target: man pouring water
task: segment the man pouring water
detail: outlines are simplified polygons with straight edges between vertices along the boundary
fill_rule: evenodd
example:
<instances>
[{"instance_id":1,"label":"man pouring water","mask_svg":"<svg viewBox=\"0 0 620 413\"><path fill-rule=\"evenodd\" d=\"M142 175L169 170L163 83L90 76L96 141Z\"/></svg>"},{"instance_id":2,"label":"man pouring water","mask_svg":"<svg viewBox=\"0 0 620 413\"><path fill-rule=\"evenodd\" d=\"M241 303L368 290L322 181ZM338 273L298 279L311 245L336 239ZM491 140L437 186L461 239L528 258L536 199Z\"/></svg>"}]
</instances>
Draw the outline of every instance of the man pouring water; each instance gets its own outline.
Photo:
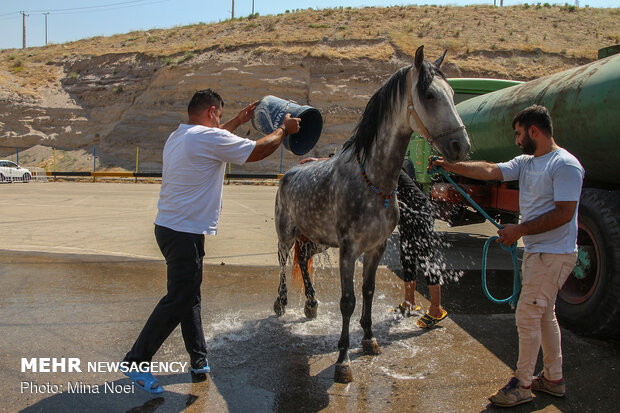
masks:
<instances>
[{"instance_id":1,"label":"man pouring water","mask_svg":"<svg viewBox=\"0 0 620 413\"><path fill-rule=\"evenodd\" d=\"M231 133L238 127L251 119L258 101L250 104L229 121L221 124L224 102L218 93L210 89L196 91L188 106L188 123L180 125L167 139L163 152L163 164L162 183L155 226L155 237L167 264L167 293L156 306L131 349L123 360L130 363L149 362L169 335L180 324L185 347L190 356L192 379L203 381L210 370L201 318L201 286L205 235L216 235L221 209L224 177L227 163L241 164L262 160L274 152L286 136L299 132L300 120L287 114L281 124L270 134L256 141L243 138ZM129 371L125 374L140 388L152 394L163 393L162 387L150 372Z\"/></svg>"}]
</instances>

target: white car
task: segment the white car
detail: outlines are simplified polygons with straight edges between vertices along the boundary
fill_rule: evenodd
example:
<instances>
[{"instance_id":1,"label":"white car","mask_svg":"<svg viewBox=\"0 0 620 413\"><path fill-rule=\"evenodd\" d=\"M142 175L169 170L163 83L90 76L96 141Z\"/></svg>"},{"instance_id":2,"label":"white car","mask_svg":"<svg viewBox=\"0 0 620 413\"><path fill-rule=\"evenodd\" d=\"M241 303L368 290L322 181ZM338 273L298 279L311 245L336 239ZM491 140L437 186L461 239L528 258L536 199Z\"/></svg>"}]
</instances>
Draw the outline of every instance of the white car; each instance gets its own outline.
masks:
<instances>
[{"instance_id":1,"label":"white car","mask_svg":"<svg viewBox=\"0 0 620 413\"><path fill-rule=\"evenodd\" d=\"M13 182L17 181L28 182L32 177L31 172L26 168L21 167L15 163L11 161L7 160L0 160L0 182Z\"/></svg>"}]
</instances>

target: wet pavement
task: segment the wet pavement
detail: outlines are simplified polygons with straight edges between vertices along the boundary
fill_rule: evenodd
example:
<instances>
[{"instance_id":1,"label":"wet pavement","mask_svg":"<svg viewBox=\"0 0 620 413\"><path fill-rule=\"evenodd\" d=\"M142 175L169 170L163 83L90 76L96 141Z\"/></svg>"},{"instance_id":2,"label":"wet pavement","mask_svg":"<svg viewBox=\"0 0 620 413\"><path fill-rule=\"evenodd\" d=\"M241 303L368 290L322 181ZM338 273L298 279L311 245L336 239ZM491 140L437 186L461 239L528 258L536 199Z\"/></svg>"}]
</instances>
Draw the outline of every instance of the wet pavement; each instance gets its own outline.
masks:
<instances>
[{"instance_id":1,"label":"wet pavement","mask_svg":"<svg viewBox=\"0 0 620 413\"><path fill-rule=\"evenodd\" d=\"M334 383L333 377L340 327L338 272L332 255L316 256L313 280L319 302L318 318L309 321L303 314L304 297L299 289L290 286L287 314L277 319L271 310L277 293L278 268L260 263L274 260L273 187L226 186L220 235L207 241L207 257L203 286L203 322L212 370L209 381L192 384L188 372L156 374L166 392L154 397L134 387L123 374L102 369L86 370L87 363L119 361L132 344L155 304L165 292L165 267L153 241L152 224L159 185L88 183L3 185L1 188L0 288L0 410L4 411L199 412L355 412L360 411L463 412L504 410L489 406L485 397L506 383L517 360L517 339L514 316L509 307L490 303L482 294L474 252L478 253L486 231L475 228L470 233L452 232L445 235L453 245L448 254L449 264L467 270L459 282L443 286L443 301L450 316L431 331L417 328L413 318L399 319L387 310L403 296L395 259L389 251L379 271L373 311L374 333L384 353L377 356L362 355L359 320L361 308L359 273L356 278L357 304L351 327L351 357L354 381L348 384ZM569 393L563 400L541 393L533 402L510 411L584 412L615 411L620 401L618 379L620 355L618 342L584 338L563 329L564 364ZM78 358L83 372L22 372L21 358ZM162 346L154 362L187 362L187 357L178 328ZM489 286L500 297L510 294L509 273L500 254L494 254ZM424 282L420 282L418 298L424 307L428 305ZM216 245L222 235L225 247Z\"/></svg>"}]
</instances>

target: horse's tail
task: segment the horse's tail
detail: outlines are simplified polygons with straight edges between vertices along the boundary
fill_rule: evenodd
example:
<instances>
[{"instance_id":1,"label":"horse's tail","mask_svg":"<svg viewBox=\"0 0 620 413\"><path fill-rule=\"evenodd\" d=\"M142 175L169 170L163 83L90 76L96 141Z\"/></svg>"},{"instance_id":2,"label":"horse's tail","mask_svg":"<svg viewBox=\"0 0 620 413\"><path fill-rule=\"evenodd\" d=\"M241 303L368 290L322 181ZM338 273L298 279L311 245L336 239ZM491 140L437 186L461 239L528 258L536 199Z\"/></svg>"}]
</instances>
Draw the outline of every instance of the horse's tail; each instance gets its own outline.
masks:
<instances>
[{"instance_id":1,"label":"horse's tail","mask_svg":"<svg viewBox=\"0 0 620 413\"><path fill-rule=\"evenodd\" d=\"M292 273L292 285L298 289L302 289L304 285L303 280L301 269L299 263L299 258L302 242L300 239L296 239L294 246L294 255ZM310 258L308 262L308 272L310 276L312 273L312 258Z\"/></svg>"}]
</instances>

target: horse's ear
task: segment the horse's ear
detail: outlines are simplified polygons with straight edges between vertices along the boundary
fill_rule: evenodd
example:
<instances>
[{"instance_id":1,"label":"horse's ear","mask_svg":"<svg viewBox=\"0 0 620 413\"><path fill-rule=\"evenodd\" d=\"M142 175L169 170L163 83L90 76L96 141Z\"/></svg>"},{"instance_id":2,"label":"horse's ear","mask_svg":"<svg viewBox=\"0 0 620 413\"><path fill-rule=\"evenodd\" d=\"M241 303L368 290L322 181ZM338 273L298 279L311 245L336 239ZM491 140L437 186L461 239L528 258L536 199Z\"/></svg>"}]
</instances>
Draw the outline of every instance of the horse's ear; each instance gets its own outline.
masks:
<instances>
[{"instance_id":1,"label":"horse's ear","mask_svg":"<svg viewBox=\"0 0 620 413\"><path fill-rule=\"evenodd\" d=\"M420 70L424 60L424 46L420 46L416 51L415 55L414 64L416 70Z\"/></svg>"},{"instance_id":2,"label":"horse's ear","mask_svg":"<svg viewBox=\"0 0 620 413\"><path fill-rule=\"evenodd\" d=\"M448 50L446 49L440 57L434 62L434 66L438 68L440 68L441 64L442 64Z\"/></svg>"}]
</instances>

